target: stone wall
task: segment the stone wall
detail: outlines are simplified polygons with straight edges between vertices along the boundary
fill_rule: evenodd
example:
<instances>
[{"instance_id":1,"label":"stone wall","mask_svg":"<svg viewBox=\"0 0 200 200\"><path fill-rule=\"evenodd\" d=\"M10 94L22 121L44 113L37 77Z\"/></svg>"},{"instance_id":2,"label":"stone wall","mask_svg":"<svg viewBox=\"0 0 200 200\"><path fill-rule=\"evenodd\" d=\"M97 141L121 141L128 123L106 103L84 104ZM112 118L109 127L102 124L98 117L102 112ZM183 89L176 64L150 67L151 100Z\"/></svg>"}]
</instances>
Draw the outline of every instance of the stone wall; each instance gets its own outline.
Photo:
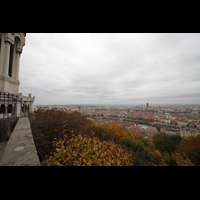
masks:
<instances>
[{"instance_id":1,"label":"stone wall","mask_svg":"<svg viewBox=\"0 0 200 200\"><path fill-rule=\"evenodd\" d=\"M28 117L22 117L24 118L19 118L19 119L11 135L5 148L4 152L0 161L0 166L40 166L40 162L37 153L31 130L29 119Z\"/></svg>"},{"instance_id":2,"label":"stone wall","mask_svg":"<svg viewBox=\"0 0 200 200\"><path fill-rule=\"evenodd\" d=\"M17 122L19 118L15 117L11 118L0 119L0 142L3 142L8 140Z\"/></svg>"}]
</instances>

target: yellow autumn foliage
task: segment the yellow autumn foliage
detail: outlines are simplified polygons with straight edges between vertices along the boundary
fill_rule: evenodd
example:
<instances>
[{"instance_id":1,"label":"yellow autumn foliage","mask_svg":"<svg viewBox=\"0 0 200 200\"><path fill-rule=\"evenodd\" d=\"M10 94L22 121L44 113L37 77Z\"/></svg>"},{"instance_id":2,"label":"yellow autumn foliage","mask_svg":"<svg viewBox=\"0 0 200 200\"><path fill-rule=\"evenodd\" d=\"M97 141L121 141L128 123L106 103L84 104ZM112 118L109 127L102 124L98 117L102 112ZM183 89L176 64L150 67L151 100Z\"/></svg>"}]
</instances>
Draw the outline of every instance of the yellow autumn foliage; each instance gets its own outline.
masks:
<instances>
[{"instance_id":1,"label":"yellow autumn foliage","mask_svg":"<svg viewBox=\"0 0 200 200\"><path fill-rule=\"evenodd\" d=\"M105 141L101 142L97 137L90 138L85 136L78 135L74 137L67 141L67 136L65 139L58 142L54 142L55 151L52 155L42 162L42 165L47 166L132 166L134 159L132 155L129 151L114 143Z\"/></svg>"},{"instance_id":2,"label":"yellow autumn foliage","mask_svg":"<svg viewBox=\"0 0 200 200\"><path fill-rule=\"evenodd\" d=\"M182 155L179 153L174 153L175 157L176 158L174 158L177 164L177 166L195 166L192 162L187 156L185 156L187 155L182 152L183 155Z\"/></svg>"},{"instance_id":3,"label":"yellow autumn foliage","mask_svg":"<svg viewBox=\"0 0 200 200\"><path fill-rule=\"evenodd\" d=\"M113 124L95 124L95 126L103 127L104 129L108 131L112 131L113 133L119 137L126 137L133 138L134 140L134 135L129 132L129 134L127 130L123 129L119 126L117 124L111 123Z\"/></svg>"}]
</instances>

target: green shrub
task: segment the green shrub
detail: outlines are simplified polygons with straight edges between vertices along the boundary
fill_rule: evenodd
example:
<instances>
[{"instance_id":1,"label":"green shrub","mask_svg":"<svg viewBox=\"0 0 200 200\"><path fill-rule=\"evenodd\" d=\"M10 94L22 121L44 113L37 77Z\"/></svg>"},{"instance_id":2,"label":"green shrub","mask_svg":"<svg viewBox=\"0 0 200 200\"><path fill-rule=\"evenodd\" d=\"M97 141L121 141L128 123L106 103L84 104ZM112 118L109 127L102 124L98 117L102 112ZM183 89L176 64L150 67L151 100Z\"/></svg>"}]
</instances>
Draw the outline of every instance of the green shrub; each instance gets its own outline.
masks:
<instances>
[{"instance_id":1,"label":"green shrub","mask_svg":"<svg viewBox=\"0 0 200 200\"><path fill-rule=\"evenodd\" d=\"M164 159L165 163L169 166L176 166L176 162L174 160L174 156L167 152L162 152L162 159Z\"/></svg>"},{"instance_id":2,"label":"green shrub","mask_svg":"<svg viewBox=\"0 0 200 200\"><path fill-rule=\"evenodd\" d=\"M139 138L133 139L134 138L122 137L124 138L120 138L119 143L120 145L124 146L132 153L134 157L134 161L133 165L136 166L145 166L149 165L150 159L150 158L147 152L148 151L146 145L145 147L145 143Z\"/></svg>"},{"instance_id":3,"label":"green shrub","mask_svg":"<svg viewBox=\"0 0 200 200\"><path fill-rule=\"evenodd\" d=\"M124 145L131 148L135 151L140 150L144 150L144 143L139 140L134 139L126 137L123 137L122 139L121 137L119 143L122 145Z\"/></svg>"},{"instance_id":4,"label":"green shrub","mask_svg":"<svg viewBox=\"0 0 200 200\"><path fill-rule=\"evenodd\" d=\"M117 142L119 139L118 138L113 132L105 130L103 127L96 126L92 126L92 131L94 132L94 136L97 137L102 141L110 141Z\"/></svg>"},{"instance_id":5,"label":"green shrub","mask_svg":"<svg viewBox=\"0 0 200 200\"><path fill-rule=\"evenodd\" d=\"M163 135L159 133L157 134L153 137L153 142L156 148L157 149L161 151L162 152L166 152L170 153L174 151L176 146L182 139L182 137L178 135L173 136Z\"/></svg>"},{"instance_id":6,"label":"green shrub","mask_svg":"<svg viewBox=\"0 0 200 200\"><path fill-rule=\"evenodd\" d=\"M160 130L160 126L158 125L152 125L152 127L155 127L159 132Z\"/></svg>"}]
</instances>

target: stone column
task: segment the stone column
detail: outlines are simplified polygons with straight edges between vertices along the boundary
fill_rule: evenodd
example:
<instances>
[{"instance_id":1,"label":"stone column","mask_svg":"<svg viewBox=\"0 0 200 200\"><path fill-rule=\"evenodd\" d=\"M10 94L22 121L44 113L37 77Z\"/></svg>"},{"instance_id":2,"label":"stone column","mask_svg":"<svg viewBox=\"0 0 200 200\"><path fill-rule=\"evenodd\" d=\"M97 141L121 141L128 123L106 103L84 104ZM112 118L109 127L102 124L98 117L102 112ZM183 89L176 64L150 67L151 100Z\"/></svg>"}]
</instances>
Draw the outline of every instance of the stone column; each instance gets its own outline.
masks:
<instances>
[{"instance_id":1,"label":"stone column","mask_svg":"<svg viewBox=\"0 0 200 200\"><path fill-rule=\"evenodd\" d=\"M16 46L14 45L13 55L13 59L12 72L12 77L15 81L16 79L16 57L17 55L16 50Z\"/></svg>"},{"instance_id":2,"label":"stone column","mask_svg":"<svg viewBox=\"0 0 200 200\"><path fill-rule=\"evenodd\" d=\"M2 37L1 36L1 40L0 53L0 67L2 64L2 51L3 47L2 49L3 41ZM3 70L2 72L3 68L1 66L0 69L0 77L3 73Z\"/></svg>"},{"instance_id":3,"label":"stone column","mask_svg":"<svg viewBox=\"0 0 200 200\"><path fill-rule=\"evenodd\" d=\"M15 67L16 66L15 76L16 80L20 81L19 80L19 64L21 52L16 50L16 61L15 59L16 63Z\"/></svg>"},{"instance_id":4,"label":"stone column","mask_svg":"<svg viewBox=\"0 0 200 200\"><path fill-rule=\"evenodd\" d=\"M33 112L33 102L31 101L29 105L29 113Z\"/></svg>"},{"instance_id":5,"label":"stone column","mask_svg":"<svg viewBox=\"0 0 200 200\"><path fill-rule=\"evenodd\" d=\"M0 119L3 118L4 114L5 113L1 113L0 115ZM2 105L3 104L0 104L0 108ZM1 100L1 99L0 98L0 100Z\"/></svg>"},{"instance_id":6,"label":"stone column","mask_svg":"<svg viewBox=\"0 0 200 200\"><path fill-rule=\"evenodd\" d=\"M12 107L12 115L10 116L15 116L15 104L13 102Z\"/></svg>"},{"instance_id":7,"label":"stone column","mask_svg":"<svg viewBox=\"0 0 200 200\"><path fill-rule=\"evenodd\" d=\"M4 57L4 64L3 62L4 69L4 73L3 71L4 76L8 77L8 71L9 63L10 49L10 45L11 45L8 41L4 43L6 44L5 45L4 52L2 52L2 57Z\"/></svg>"},{"instance_id":8,"label":"stone column","mask_svg":"<svg viewBox=\"0 0 200 200\"><path fill-rule=\"evenodd\" d=\"M33 106L33 104L35 97L33 97L29 104L29 113L30 113L34 111Z\"/></svg>"},{"instance_id":9,"label":"stone column","mask_svg":"<svg viewBox=\"0 0 200 200\"><path fill-rule=\"evenodd\" d=\"M7 106L9 105L5 104L4 103L5 107L5 112L4 117L7 118Z\"/></svg>"},{"instance_id":10,"label":"stone column","mask_svg":"<svg viewBox=\"0 0 200 200\"><path fill-rule=\"evenodd\" d=\"M20 117L21 113L21 102L17 101L16 104L16 116L19 117Z\"/></svg>"},{"instance_id":11,"label":"stone column","mask_svg":"<svg viewBox=\"0 0 200 200\"><path fill-rule=\"evenodd\" d=\"M14 102L14 115L16 118L17 114L17 102Z\"/></svg>"}]
</instances>

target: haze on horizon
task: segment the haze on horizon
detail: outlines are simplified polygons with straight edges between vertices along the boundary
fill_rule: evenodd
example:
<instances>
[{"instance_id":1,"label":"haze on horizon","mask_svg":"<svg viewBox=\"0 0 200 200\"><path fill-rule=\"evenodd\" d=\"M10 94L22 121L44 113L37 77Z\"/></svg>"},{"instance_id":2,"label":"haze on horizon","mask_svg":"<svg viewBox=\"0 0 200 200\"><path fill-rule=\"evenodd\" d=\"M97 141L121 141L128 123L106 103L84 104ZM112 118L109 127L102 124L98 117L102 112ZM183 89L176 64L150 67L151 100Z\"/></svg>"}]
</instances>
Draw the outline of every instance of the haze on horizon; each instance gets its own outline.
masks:
<instances>
[{"instance_id":1,"label":"haze on horizon","mask_svg":"<svg viewBox=\"0 0 200 200\"><path fill-rule=\"evenodd\" d=\"M146 105L147 101L150 105L157 104L200 104L200 33L27 33L26 38L26 44L21 55L19 76L20 82L19 91L25 95L31 94L36 97L33 105L51 105L59 104L63 105L76 104L119 105L132 105L141 104Z\"/></svg>"}]
</instances>

